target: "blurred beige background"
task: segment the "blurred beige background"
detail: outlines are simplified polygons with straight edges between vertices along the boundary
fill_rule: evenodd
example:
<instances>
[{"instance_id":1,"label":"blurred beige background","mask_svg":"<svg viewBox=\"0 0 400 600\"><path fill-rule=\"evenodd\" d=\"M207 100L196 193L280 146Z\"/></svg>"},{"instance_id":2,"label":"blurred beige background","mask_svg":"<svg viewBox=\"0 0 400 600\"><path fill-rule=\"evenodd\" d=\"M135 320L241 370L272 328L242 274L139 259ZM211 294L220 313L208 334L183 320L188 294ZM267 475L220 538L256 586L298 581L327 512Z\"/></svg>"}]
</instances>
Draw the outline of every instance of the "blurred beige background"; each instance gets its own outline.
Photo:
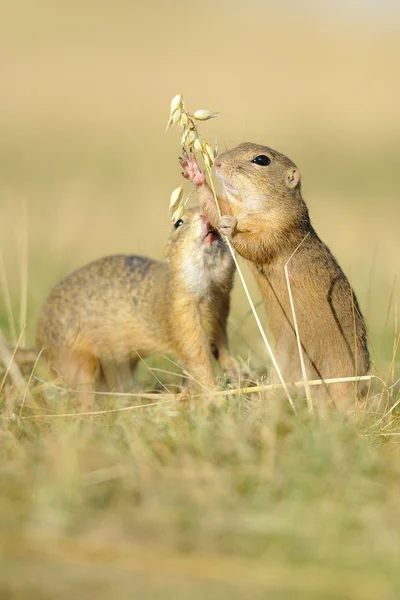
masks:
<instances>
[{"instance_id":1,"label":"blurred beige background","mask_svg":"<svg viewBox=\"0 0 400 600\"><path fill-rule=\"evenodd\" d=\"M400 14L395 2L307 2L229 1L193 3L155 1L151 3L83 1L17 0L2 6L0 24L1 91L0 96L0 244L17 321L22 297L22 317L24 321L24 275L27 271L27 339L32 342L37 313L51 286L72 269L106 253L131 252L159 258L169 230L167 209L170 191L181 183L178 158L180 136L176 129L164 135L171 96L181 91L189 109L205 108L220 111L219 118L201 125L203 135L223 149L247 140L269 145L289 155L301 169L304 192L316 230L333 251L352 280L369 324L371 340L384 367L391 358L397 322L395 277L400 274L398 185L400 138ZM263 356L263 348L251 316L242 321L249 310L237 280L230 329L235 354ZM7 330L4 302L0 298L0 325ZM249 278L256 302L257 291Z\"/></svg>"}]
</instances>

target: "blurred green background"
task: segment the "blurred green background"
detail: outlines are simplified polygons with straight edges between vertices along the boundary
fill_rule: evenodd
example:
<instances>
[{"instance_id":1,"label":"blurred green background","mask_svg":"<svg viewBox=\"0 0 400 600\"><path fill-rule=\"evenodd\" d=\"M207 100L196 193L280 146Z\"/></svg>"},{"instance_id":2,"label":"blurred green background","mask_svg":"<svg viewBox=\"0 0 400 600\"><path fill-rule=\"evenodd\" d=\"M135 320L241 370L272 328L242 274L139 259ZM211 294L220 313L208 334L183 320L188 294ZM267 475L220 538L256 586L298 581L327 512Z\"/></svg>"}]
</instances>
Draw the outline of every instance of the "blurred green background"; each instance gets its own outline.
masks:
<instances>
[{"instance_id":1,"label":"blurred green background","mask_svg":"<svg viewBox=\"0 0 400 600\"><path fill-rule=\"evenodd\" d=\"M25 265L24 244L28 243L28 341L33 341L36 316L51 286L71 270L103 254L125 252L144 254L159 258L168 233L167 205L171 190L181 182L178 160L180 135L176 129L164 136L171 96L181 91L189 109L206 108L221 111L218 119L201 125L201 133L224 150L245 140L267 144L290 156L301 169L305 197L316 229L331 248L352 281L368 321L372 343L379 350L383 341L382 362L392 355L393 327L386 324L388 307L394 319L395 280L400 268L398 256L398 160L400 147L399 12L395 2L307 2L229 1L193 3L155 1L151 3L83 1L61 2L18 0L3 6L0 22L2 90L0 97L0 200L1 204L0 241L15 311L18 316L21 293L20 264ZM263 355L262 344L251 317L242 322L249 308L237 281L231 321L231 334L235 353ZM257 290L249 277L256 301Z\"/></svg>"}]
</instances>

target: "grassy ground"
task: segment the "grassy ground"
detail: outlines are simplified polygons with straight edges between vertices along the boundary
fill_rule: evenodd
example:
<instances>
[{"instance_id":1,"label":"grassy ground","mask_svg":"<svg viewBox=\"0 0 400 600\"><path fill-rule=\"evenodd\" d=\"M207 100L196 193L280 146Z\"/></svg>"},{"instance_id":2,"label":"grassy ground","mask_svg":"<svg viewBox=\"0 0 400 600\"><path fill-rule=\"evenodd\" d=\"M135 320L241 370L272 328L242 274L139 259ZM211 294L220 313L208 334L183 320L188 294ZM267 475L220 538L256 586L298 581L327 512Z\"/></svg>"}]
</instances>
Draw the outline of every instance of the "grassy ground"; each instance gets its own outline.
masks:
<instances>
[{"instance_id":1,"label":"grassy ground","mask_svg":"<svg viewBox=\"0 0 400 600\"><path fill-rule=\"evenodd\" d=\"M332 249L354 285L367 321L374 368L390 387L399 377L398 351L398 170L400 111L398 15L394 4L351 3L320 7L319 3L286 1L273 8L270 3L225 1L197 5L156 1L149 6L120 0L115 3L16 0L3 8L0 23L2 86L0 97L0 282L0 328L7 340L16 341L6 305L9 290L17 335L26 325L26 344L33 343L36 318L50 287L71 270L106 253L132 252L160 258L168 232L167 204L171 190L180 184L178 133L163 135L171 96L182 90L190 107L220 110L220 117L201 127L204 135L224 149L245 140L265 143L289 155L301 169L304 193L316 230ZM324 419L310 417L302 408L292 416L285 399L272 394L211 398L185 403L170 402L123 411L91 416L53 417L74 411L74 399L48 389L44 408L40 381L32 380L27 397L8 380L0 385L0 548L0 597L6 599L123 598L296 599L398 599L400 586L399 448L400 428L397 409L387 413L399 398L395 387L350 424L333 414ZM232 350L261 374L266 368L265 351L237 281L229 328ZM114 398L99 401L99 409L122 408L128 401ZM155 385L144 365L140 374L143 385ZM246 274L253 297L259 299L255 285ZM167 363L152 360L151 366L165 367Z\"/></svg>"},{"instance_id":2,"label":"grassy ground","mask_svg":"<svg viewBox=\"0 0 400 600\"><path fill-rule=\"evenodd\" d=\"M0 531L3 555L0 571L1 598L78 598L141 597L214 598L274 597L279 598L397 598L399 591L400 520L398 515L399 475L399 425L394 415L378 422L385 403L350 424L333 415L324 420L312 419L305 412L293 417L284 398L263 396L231 397L225 401L194 402L184 405L171 402L104 415L51 418L48 414L71 411L72 407L56 397L45 410L27 407L21 414L17 406L11 418L6 406L1 424L0 505L2 516Z\"/></svg>"}]
</instances>

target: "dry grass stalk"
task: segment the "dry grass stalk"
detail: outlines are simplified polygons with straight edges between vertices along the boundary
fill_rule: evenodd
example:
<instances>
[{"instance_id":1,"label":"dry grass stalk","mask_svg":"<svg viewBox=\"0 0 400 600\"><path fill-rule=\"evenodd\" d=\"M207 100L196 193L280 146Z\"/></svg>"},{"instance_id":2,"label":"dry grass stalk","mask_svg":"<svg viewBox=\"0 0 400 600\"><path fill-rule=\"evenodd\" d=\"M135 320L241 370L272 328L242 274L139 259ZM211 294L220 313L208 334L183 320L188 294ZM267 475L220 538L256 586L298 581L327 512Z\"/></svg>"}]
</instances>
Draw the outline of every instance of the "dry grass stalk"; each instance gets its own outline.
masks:
<instances>
[{"instance_id":1,"label":"dry grass stalk","mask_svg":"<svg viewBox=\"0 0 400 600\"><path fill-rule=\"evenodd\" d=\"M46 418L77 417L103 415L114 413L132 411L157 406L163 404L170 403L174 401L178 402L182 399L184 395L170 393L166 394L146 393L130 393L120 392L111 394L108 392L93 392L97 396L106 396L143 399L143 398L151 400L156 397L158 401L145 404L139 404L120 408L106 409L98 411L91 411L67 413L61 413L43 414L24 416L19 418L28 420ZM211 393L212 398L237 394L251 394L274 390L284 389L283 384L269 384L242 388L223 390ZM378 378L372 375L365 375L367 376L335 378L322 380L309 380L307 385L314 386L341 383L365 381L370 381ZM304 380L290 383L285 383L285 386L300 388L304 387ZM53 386L55 389L59 389L71 393L77 393L77 391ZM193 397L201 397L210 396L210 392L206 393L195 394Z\"/></svg>"},{"instance_id":2,"label":"dry grass stalk","mask_svg":"<svg viewBox=\"0 0 400 600\"><path fill-rule=\"evenodd\" d=\"M172 99L170 107L170 116L168 121L166 131L175 124L179 124L182 130L181 145L183 153L200 153L208 173L211 174L210 170L217 154L217 148L213 149L209 143L201 137L196 125L196 121L205 121L216 117L218 113L204 109L200 109L191 114L186 110L182 96L179 94ZM171 222L176 222L184 215L184 209L189 197L183 198L183 186L181 185L172 192L169 206Z\"/></svg>"},{"instance_id":3,"label":"dry grass stalk","mask_svg":"<svg viewBox=\"0 0 400 600\"><path fill-rule=\"evenodd\" d=\"M16 233L18 253L19 257L20 279L21 292L20 297L19 325L22 332L22 336L20 343L23 347L25 344L25 331L27 319L27 307L28 285L28 214L25 200L22 204L22 222Z\"/></svg>"},{"instance_id":4,"label":"dry grass stalk","mask_svg":"<svg viewBox=\"0 0 400 600\"><path fill-rule=\"evenodd\" d=\"M17 336L14 316L12 308L11 298L8 283L5 267L3 254L0 248L0 273L2 288L3 298L9 326L12 341L15 345L17 342Z\"/></svg>"},{"instance_id":5,"label":"dry grass stalk","mask_svg":"<svg viewBox=\"0 0 400 600\"><path fill-rule=\"evenodd\" d=\"M373 375L367 375L363 376L345 377L327 379L307 380L307 384L311 387L325 385L332 385L342 383L369 381L379 378ZM225 395L232 393L250 394L260 392L272 390L285 389L281 383L275 383L277 384L272 384L253 386L246 388L240 388L236 390L224 390L215 392L215 395ZM305 384L303 380L293 382L285 382L285 387L303 388Z\"/></svg>"},{"instance_id":6,"label":"dry grass stalk","mask_svg":"<svg viewBox=\"0 0 400 600\"><path fill-rule=\"evenodd\" d=\"M301 367L308 409L311 414L313 411L313 406L309 384L304 360L304 356L298 326L290 282L288 268L289 263L292 259L303 243L306 239L309 234L308 232L303 239L298 245L289 258L284 267L286 281L290 302L296 336Z\"/></svg>"},{"instance_id":7,"label":"dry grass stalk","mask_svg":"<svg viewBox=\"0 0 400 600\"><path fill-rule=\"evenodd\" d=\"M279 384L284 390L287 396L289 402L294 412L296 412L296 408L292 399L285 381L284 380L278 364L276 360L273 352L259 318L243 275L237 260L236 255L228 239L227 242L233 258L242 284L246 294L247 299L259 330L264 343L266 347L272 363L278 375L281 384Z\"/></svg>"},{"instance_id":8,"label":"dry grass stalk","mask_svg":"<svg viewBox=\"0 0 400 600\"><path fill-rule=\"evenodd\" d=\"M0 333L0 360L5 366L6 370L0 385L0 393L2 390L6 380L9 375L17 391L22 394L24 399L27 399L33 403L34 401L28 385L27 385L23 376L17 364L14 360L15 355L24 335L25 327L21 332L21 333L13 352L11 352L7 345L1 330Z\"/></svg>"},{"instance_id":9,"label":"dry grass stalk","mask_svg":"<svg viewBox=\"0 0 400 600\"><path fill-rule=\"evenodd\" d=\"M43 349L42 348L38 354L30 374L27 382L25 390L21 403L19 415L21 416L27 398L30 393L30 388L34 374L36 370L38 364L43 351ZM32 397L30 394L30 399L32 399Z\"/></svg>"},{"instance_id":10,"label":"dry grass stalk","mask_svg":"<svg viewBox=\"0 0 400 600\"><path fill-rule=\"evenodd\" d=\"M157 376L151 367L147 365L146 361L142 357L136 349L136 354L141 362L155 379L159 385L161 385L168 395L170 392L167 387Z\"/></svg>"},{"instance_id":11,"label":"dry grass stalk","mask_svg":"<svg viewBox=\"0 0 400 600\"><path fill-rule=\"evenodd\" d=\"M205 140L201 141L201 137L197 129L195 119L203 121L216 117L218 114L208 110L202 109L195 111L192 115L187 112L181 95L176 95L172 100L169 120L167 126L167 130L174 124L179 122L183 130L182 141L181 139L182 151L189 154L198 152L201 154L210 183L219 215L222 215L218 203L217 196L213 182L211 169L218 152L218 148L213 149L209 143ZM236 256L230 241L226 239L227 244L234 260L243 287L252 312L266 348L292 409L296 411L294 404L268 340L259 318L253 302ZM176 222L176 217L179 213L178 220L183 214L183 210L187 200L182 203L182 196L178 191L181 188L176 188L171 196L170 205L177 206L171 217L171 222ZM180 201L171 202L180 196ZM176 212L180 207L180 213Z\"/></svg>"},{"instance_id":12,"label":"dry grass stalk","mask_svg":"<svg viewBox=\"0 0 400 600\"><path fill-rule=\"evenodd\" d=\"M96 416L129 411L145 408L153 407L162 404L168 403L172 401L172 398L167 400L162 400L155 402L139 405L124 407L113 409L108 409L97 411L90 411L71 413L42 414L38 415L34 415L19 417L23 420L28 420L44 418L64 418L75 417Z\"/></svg>"}]
</instances>

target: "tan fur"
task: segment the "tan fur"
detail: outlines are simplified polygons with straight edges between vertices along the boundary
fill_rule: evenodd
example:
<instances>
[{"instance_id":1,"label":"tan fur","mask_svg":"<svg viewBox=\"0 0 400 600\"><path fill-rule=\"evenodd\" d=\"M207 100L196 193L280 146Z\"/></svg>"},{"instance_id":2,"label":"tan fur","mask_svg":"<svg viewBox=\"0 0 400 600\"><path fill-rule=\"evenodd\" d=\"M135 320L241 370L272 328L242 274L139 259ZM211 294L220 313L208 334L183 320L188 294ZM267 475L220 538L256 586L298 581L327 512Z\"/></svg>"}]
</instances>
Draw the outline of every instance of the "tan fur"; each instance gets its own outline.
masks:
<instances>
[{"instance_id":1,"label":"tan fur","mask_svg":"<svg viewBox=\"0 0 400 600\"><path fill-rule=\"evenodd\" d=\"M319 238L310 222L308 211L301 193L300 175L295 165L286 157L270 148L250 143L245 143L217 157L215 164L225 192L219 200L222 215L233 215L231 231L226 230L236 251L249 261L262 295L270 330L275 340L278 361L287 381L302 379L298 351L284 270L285 264L298 245L304 240L289 264L289 275L301 340L305 356L308 378L333 378L367 374L370 365L366 337L366 327L356 298L346 277L328 248ZM213 225L223 225L216 210L213 195L206 182L197 188L201 205ZM346 406L348 399L354 398L355 386L351 384L335 384L329 387L329 395L340 408ZM266 166L255 165L252 161L258 154L271 158L271 163Z\"/></svg>"},{"instance_id":2,"label":"tan fur","mask_svg":"<svg viewBox=\"0 0 400 600\"><path fill-rule=\"evenodd\" d=\"M215 386L212 361L213 355L217 358L222 369L234 368L228 351L226 327L235 267L226 245L220 237L211 244L206 235L211 228L205 216L197 209L190 209L182 216L183 223L178 229L172 228L165 261L161 262L138 256L119 255L102 258L77 270L58 284L49 295L38 322L36 346L38 350L42 349L53 368L63 376L68 387L81 390L83 399L89 402L94 388L104 379L109 389L116 389L132 371L141 357L160 353L170 353L183 363L193 378L207 387Z\"/></svg>"}]
</instances>

